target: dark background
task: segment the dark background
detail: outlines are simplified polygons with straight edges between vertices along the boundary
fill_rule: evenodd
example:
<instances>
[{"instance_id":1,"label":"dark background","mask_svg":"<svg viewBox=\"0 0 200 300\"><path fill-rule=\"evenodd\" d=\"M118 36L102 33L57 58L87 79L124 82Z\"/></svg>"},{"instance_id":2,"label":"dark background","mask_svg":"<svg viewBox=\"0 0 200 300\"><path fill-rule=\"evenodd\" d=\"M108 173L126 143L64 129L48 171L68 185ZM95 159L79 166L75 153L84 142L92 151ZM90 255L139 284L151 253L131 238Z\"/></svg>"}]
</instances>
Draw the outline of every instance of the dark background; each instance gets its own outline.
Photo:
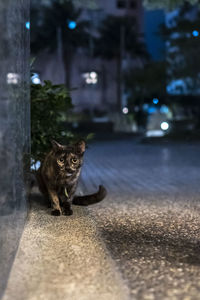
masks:
<instances>
[{"instance_id":1,"label":"dark background","mask_svg":"<svg viewBox=\"0 0 200 300\"><path fill-rule=\"evenodd\" d=\"M154 2L154 6L144 5L141 0L102 1L42 1L32 1L31 10L31 53L34 58L32 82L36 84L50 79L53 83L64 83L70 91L74 108L65 120L67 128L72 128L76 131L86 133L92 130L99 138L104 132L116 134L121 133L141 135L145 137L169 137L175 139L186 137L190 139L199 139L199 116L200 112L199 103L199 50L200 46L199 17L199 7L186 1L172 1L173 5L169 6Z\"/></svg>"}]
</instances>

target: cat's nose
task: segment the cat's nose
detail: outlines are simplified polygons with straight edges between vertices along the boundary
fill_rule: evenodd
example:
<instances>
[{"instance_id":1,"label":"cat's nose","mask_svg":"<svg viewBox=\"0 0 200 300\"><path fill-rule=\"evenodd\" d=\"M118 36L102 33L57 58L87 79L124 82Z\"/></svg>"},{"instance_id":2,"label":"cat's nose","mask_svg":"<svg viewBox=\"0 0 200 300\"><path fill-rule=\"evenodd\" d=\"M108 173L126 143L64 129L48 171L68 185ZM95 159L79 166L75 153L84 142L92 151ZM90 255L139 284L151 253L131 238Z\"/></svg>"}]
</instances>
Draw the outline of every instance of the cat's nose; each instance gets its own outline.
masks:
<instances>
[{"instance_id":1,"label":"cat's nose","mask_svg":"<svg viewBox=\"0 0 200 300\"><path fill-rule=\"evenodd\" d=\"M73 171L68 167L65 168L65 169L67 173L73 173Z\"/></svg>"}]
</instances>

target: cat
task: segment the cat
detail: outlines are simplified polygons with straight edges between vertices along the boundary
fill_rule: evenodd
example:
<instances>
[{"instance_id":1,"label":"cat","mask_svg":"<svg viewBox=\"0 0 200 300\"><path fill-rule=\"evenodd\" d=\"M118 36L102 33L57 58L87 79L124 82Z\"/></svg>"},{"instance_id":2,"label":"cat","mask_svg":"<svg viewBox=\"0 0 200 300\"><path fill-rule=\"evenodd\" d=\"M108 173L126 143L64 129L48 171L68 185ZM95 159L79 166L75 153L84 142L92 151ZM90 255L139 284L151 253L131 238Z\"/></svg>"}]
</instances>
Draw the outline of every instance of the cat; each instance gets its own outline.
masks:
<instances>
[{"instance_id":1,"label":"cat","mask_svg":"<svg viewBox=\"0 0 200 300\"><path fill-rule=\"evenodd\" d=\"M82 140L72 145L62 145L55 141L52 141L52 148L50 152L46 155L44 160L41 165L36 174L37 182L38 180L39 189L43 195L51 201L52 215L58 216L62 214L67 215L72 215L73 213L71 206L71 204L85 206L92 204L98 203L104 199L107 193L106 189L100 184L99 189L96 193L90 195L82 196L76 196L74 197L83 162L83 158L85 151L86 147L86 143Z\"/></svg>"}]
</instances>

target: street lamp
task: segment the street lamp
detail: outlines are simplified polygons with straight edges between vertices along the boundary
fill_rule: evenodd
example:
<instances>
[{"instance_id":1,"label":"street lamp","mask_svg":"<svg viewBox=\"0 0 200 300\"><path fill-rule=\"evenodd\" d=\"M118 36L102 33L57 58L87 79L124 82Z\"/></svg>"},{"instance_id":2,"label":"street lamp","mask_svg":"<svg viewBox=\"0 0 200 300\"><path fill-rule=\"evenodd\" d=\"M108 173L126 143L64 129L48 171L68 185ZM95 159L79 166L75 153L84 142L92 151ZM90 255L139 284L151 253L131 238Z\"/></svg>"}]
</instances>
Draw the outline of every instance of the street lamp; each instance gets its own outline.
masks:
<instances>
[{"instance_id":1,"label":"street lamp","mask_svg":"<svg viewBox=\"0 0 200 300\"><path fill-rule=\"evenodd\" d=\"M167 122L162 122L161 124L161 128L164 132L165 131L169 129L169 123Z\"/></svg>"},{"instance_id":2,"label":"street lamp","mask_svg":"<svg viewBox=\"0 0 200 300\"><path fill-rule=\"evenodd\" d=\"M75 21L71 20L69 20L68 23L68 28L72 30L74 30L76 28L77 24Z\"/></svg>"},{"instance_id":3,"label":"street lamp","mask_svg":"<svg viewBox=\"0 0 200 300\"><path fill-rule=\"evenodd\" d=\"M27 21L25 24L26 29L30 30L30 21Z\"/></svg>"},{"instance_id":4,"label":"street lamp","mask_svg":"<svg viewBox=\"0 0 200 300\"><path fill-rule=\"evenodd\" d=\"M159 99L158 98L154 98L153 101L153 102L155 105L159 103Z\"/></svg>"},{"instance_id":5,"label":"street lamp","mask_svg":"<svg viewBox=\"0 0 200 300\"><path fill-rule=\"evenodd\" d=\"M192 32L192 34L194 37L198 37L199 35L199 31L195 30Z\"/></svg>"},{"instance_id":6,"label":"street lamp","mask_svg":"<svg viewBox=\"0 0 200 300\"><path fill-rule=\"evenodd\" d=\"M124 107L122 110L123 114L128 114L129 111L127 107Z\"/></svg>"}]
</instances>

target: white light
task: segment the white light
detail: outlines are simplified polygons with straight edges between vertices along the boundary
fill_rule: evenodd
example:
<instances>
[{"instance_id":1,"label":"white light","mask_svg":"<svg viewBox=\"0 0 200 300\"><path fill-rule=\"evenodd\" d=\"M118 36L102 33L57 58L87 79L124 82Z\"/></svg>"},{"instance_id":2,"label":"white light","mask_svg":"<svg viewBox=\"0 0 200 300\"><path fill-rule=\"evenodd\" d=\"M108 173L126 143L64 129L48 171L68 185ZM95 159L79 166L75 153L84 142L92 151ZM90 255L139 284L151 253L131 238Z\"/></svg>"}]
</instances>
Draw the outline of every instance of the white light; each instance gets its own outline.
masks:
<instances>
[{"instance_id":1,"label":"white light","mask_svg":"<svg viewBox=\"0 0 200 300\"><path fill-rule=\"evenodd\" d=\"M82 76L84 78L86 83L89 84L96 84L98 81L98 74L96 72L92 71L92 72L83 73Z\"/></svg>"},{"instance_id":2,"label":"white light","mask_svg":"<svg viewBox=\"0 0 200 300\"><path fill-rule=\"evenodd\" d=\"M128 114L129 111L127 107L124 107L122 110L122 111L124 114Z\"/></svg>"},{"instance_id":3,"label":"white light","mask_svg":"<svg viewBox=\"0 0 200 300\"><path fill-rule=\"evenodd\" d=\"M87 84L91 84L92 83L92 79L90 78L86 78L86 82Z\"/></svg>"},{"instance_id":4,"label":"white light","mask_svg":"<svg viewBox=\"0 0 200 300\"><path fill-rule=\"evenodd\" d=\"M87 78L86 79L86 83L89 84L96 84L97 82L97 78L93 78L93 79L89 77Z\"/></svg>"},{"instance_id":5,"label":"white light","mask_svg":"<svg viewBox=\"0 0 200 300\"><path fill-rule=\"evenodd\" d=\"M149 137L160 137L164 136L164 132L161 130L149 130L146 132L146 136Z\"/></svg>"},{"instance_id":6,"label":"white light","mask_svg":"<svg viewBox=\"0 0 200 300\"><path fill-rule=\"evenodd\" d=\"M10 84L18 84L20 77L20 75L16 73L8 73L7 76L7 83Z\"/></svg>"},{"instance_id":7,"label":"white light","mask_svg":"<svg viewBox=\"0 0 200 300\"><path fill-rule=\"evenodd\" d=\"M170 125L166 122L162 122L161 125L161 129L165 131L168 130L169 126Z\"/></svg>"},{"instance_id":8,"label":"white light","mask_svg":"<svg viewBox=\"0 0 200 300\"><path fill-rule=\"evenodd\" d=\"M83 78L87 78L91 76L90 75L89 73L83 73L82 76Z\"/></svg>"},{"instance_id":9,"label":"white light","mask_svg":"<svg viewBox=\"0 0 200 300\"><path fill-rule=\"evenodd\" d=\"M96 84L97 82L97 78L93 78L92 80L92 84Z\"/></svg>"},{"instance_id":10,"label":"white light","mask_svg":"<svg viewBox=\"0 0 200 300\"><path fill-rule=\"evenodd\" d=\"M41 82L41 81L38 77L34 77L33 79L32 77L32 83L35 84L40 84Z\"/></svg>"},{"instance_id":11,"label":"white light","mask_svg":"<svg viewBox=\"0 0 200 300\"><path fill-rule=\"evenodd\" d=\"M41 164L41 162L39 161L34 162L31 158L31 164L32 162L31 169L31 170L35 170L35 171L39 169Z\"/></svg>"},{"instance_id":12,"label":"white light","mask_svg":"<svg viewBox=\"0 0 200 300\"><path fill-rule=\"evenodd\" d=\"M92 72L91 71L90 76L92 79L96 79L97 77L97 73L96 72Z\"/></svg>"},{"instance_id":13,"label":"white light","mask_svg":"<svg viewBox=\"0 0 200 300\"><path fill-rule=\"evenodd\" d=\"M33 84L40 84L41 82L40 78L38 73L32 73L31 79Z\"/></svg>"}]
</instances>

